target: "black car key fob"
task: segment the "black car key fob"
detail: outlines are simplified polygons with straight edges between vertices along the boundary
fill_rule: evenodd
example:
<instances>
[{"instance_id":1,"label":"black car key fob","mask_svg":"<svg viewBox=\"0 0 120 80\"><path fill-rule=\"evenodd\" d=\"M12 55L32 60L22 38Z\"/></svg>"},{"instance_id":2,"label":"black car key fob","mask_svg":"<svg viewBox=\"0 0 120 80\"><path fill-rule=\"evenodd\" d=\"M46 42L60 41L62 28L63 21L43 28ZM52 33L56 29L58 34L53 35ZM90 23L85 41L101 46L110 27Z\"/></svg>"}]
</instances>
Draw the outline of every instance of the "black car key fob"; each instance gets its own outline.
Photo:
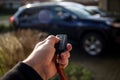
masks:
<instances>
[{"instance_id":1,"label":"black car key fob","mask_svg":"<svg viewBox=\"0 0 120 80\"><path fill-rule=\"evenodd\" d=\"M56 50L56 54L59 54L63 52L68 48L66 48L67 44L67 35L63 34L57 34L59 35L55 35L61 40L55 45Z\"/></svg>"}]
</instances>

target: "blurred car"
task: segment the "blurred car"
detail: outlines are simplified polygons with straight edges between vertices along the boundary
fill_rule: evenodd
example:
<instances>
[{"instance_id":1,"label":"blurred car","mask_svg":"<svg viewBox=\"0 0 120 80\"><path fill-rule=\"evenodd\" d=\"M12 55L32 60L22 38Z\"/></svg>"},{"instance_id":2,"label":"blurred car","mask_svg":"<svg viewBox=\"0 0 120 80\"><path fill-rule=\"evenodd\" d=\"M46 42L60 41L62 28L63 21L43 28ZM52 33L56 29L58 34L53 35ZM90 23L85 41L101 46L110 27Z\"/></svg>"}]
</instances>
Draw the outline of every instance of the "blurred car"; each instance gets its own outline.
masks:
<instances>
[{"instance_id":1,"label":"blurred car","mask_svg":"<svg viewBox=\"0 0 120 80\"><path fill-rule=\"evenodd\" d=\"M17 28L35 28L40 30L44 30L50 32L52 33L50 34L67 34L69 39L77 42L77 44L80 44L80 49L84 52L89 54L90 55L95 56L100 54L104 52L104 50L108 44L110 44L111 41L115 42L120 40L120 24L119 20L117 20L110 18L104 18L99 16L93 15L81 8L81 9L75 5L79 3L76 3L68 2L68 5L67 2L43 2L45 3L30 4L20 7L16 13L10 18L11 23L13 23L16 29ZM51 13L52 18L51 19L48 23L45 24L41 23L40 18L39 20L39 15L42 10L49 10ZM58 13L62 15L58 16Z\"/></svg>"}]
</instances>

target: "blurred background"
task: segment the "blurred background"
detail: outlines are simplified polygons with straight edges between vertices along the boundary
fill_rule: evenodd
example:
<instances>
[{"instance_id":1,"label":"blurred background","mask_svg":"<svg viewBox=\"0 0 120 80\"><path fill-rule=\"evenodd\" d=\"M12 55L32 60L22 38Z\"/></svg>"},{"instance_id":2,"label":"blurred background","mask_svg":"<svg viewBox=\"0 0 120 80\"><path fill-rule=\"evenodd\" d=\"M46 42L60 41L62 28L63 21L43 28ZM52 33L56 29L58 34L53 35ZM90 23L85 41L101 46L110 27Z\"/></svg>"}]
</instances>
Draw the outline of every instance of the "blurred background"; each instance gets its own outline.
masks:
<instances>
[{"instance_id":1,"label":"blurred background","mask_svg":"<svg viewBox=\"0 0 120 80\"><path fill-rule=\"evenodd\" d=\"M13 14L17 14L18 11L21 6L26 6L29 4L36 4L40 5L44 2L58 2L58 3L63 1L68 2L74 2L85 7L85 14L86 12L90 14L90 17L87 17L87 20L83 17L81 22L85 21L85 20L90 22L88 23L84 23L86 24L94 26L102 26L106 27L110 26L110 29L106 28L109 34L110 31L110 35L114 35L113 36L111 40L107 38L105 43L103 38L104 35L98 35L94 34L95 36L101 43L101 44L97 46L103 46L102 48L100 47L100 49L104 48L104 45L107 42L116 38L116 35L120 36L120 1L118 0L0 0L0 77L1 77L18 62L23 60L24 59L30 54L34 47L37 42L41 41L47 37L49 35L55 33L50 33L41 29L35 29L28 26L27 23L16 25L15 19L17 22L16 16ZM79 40L78 40L76 44L76 41L71 41L70 39L70 41L73 45L73 49L71 52L71 56L70 63L66 70L65 70L67 75L69 78L69 80L120 80L120 46L118 43L110 42L106 49L103 49L103 51L99 52L103 54L101 55L93 54L89 52L82 51L80 45L78 45ZM80 39L84 38L83 40L87 39L86 37L91 35L85 35L89 32L91 33L87 28L87 31ZM120 43L120 38L119 36L116 41ZM105 21L102 25L101 17ZM56 77L52 79L50 80L58 80L56 75ZM92 32L91 36L94 33L98 32L92 30ZM24 22L28 22L25 20L21 19L23 23ZM25 27L21 29L20 25L25 26ZM53 28L56 29L56 24L55 24ZM71 31L68 33L76 33ZM91 19L91 17L93 17L96 19ZM74 36L78 33L79 35L79 30ZM79 26L78 25L76 26L81 27L80 23ZM103 30L99 28L100 32L101 31ZM65 30L66 32L66 29L64 29L63 34ZM35 18L32 18L32 22L33 20ZM96 22L98 23L94 22L93 21L98 21ZM70 5L68 6L72 6L74 5ZM68 9L69 11L69 8L65 8ZM73 20L76 21L76 19ZM42 24L38 25L41 26L41 25ZM97 44L98 43L94 44L97 45ZM100 23L98 22L101 21ZM75 25L77 24L76 22ZM85 54L88 53L90 54Z\"/></svg>"}]
</instances>

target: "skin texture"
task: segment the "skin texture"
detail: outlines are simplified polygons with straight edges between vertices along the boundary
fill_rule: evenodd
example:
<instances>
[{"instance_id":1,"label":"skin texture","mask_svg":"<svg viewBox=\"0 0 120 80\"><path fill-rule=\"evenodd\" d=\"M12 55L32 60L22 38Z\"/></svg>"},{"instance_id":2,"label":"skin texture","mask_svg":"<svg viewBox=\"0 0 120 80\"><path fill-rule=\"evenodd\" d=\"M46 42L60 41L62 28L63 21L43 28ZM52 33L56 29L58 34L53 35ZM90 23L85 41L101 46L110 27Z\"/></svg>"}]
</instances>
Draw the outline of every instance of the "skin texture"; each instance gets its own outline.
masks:
<instances>
[{"instance_id":1,"label":"skin texture","mask_svg":"<svg viewBox=\"0 0 120 80\"><path fill-rule=\"evenodd\" d=\"M54 49L55 44L59 42L59 38L56 37L52 35L51 35L47 37L44 41L40 42L37 44L32 52L23 62L24 63L32 67L43 79L43 80L47 80L51 78L55 75L57 71L56 69L54 57L55 53L55 47ZM67 47L67 50L65 52L61 53L59 60L58 58L58 63L60 64L65 68L68 64L70 56L70 52L72 49L72 45L68 43L66 47Z\"/></svg>"}]
</instances>

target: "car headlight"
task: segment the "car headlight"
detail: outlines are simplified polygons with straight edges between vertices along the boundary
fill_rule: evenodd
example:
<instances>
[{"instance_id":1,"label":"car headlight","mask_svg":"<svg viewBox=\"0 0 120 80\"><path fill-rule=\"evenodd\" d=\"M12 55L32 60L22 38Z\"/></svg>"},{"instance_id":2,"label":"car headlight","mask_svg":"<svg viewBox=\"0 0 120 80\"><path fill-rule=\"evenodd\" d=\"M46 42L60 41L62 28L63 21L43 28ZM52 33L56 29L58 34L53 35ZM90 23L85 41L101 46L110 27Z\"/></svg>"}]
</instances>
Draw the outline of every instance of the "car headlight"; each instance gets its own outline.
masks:
<instances>
[{"instance_id":1,"label":"car headlight","mask_svg":"<svg viewBox=\"0 0 120 80\"><path fill-rule=\"evenodd\" d=\"M116 22L115 22L111 24L113 25L112 26L116 28L120 28L120 23Z\"/></svg>"}]
</instances>

